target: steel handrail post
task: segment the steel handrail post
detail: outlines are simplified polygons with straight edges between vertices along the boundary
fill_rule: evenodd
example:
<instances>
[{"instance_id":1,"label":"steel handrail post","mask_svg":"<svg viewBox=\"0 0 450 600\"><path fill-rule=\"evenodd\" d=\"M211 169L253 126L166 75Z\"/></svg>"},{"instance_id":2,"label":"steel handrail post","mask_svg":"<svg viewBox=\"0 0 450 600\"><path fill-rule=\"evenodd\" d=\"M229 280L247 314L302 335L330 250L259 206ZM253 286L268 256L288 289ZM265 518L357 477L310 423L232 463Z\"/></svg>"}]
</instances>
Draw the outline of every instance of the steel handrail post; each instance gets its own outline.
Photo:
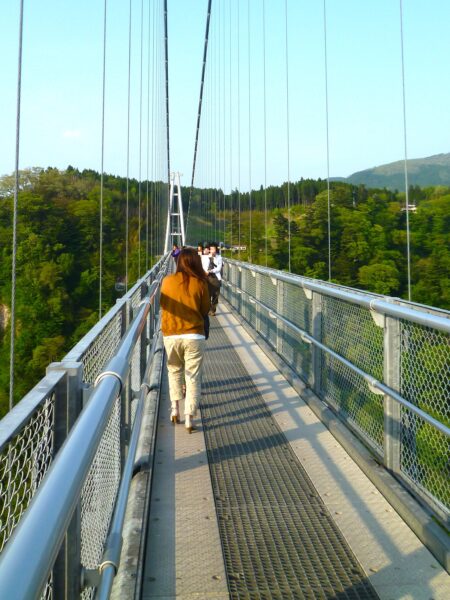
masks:
<instances>
[{"instance_id":1,"label":"steel handrail post","mask_svg":"<svg viewBox=\"0 0 450 600\"><path fill-rule=\"evenodd\" d=\"M395 474L400 474L401 419L401 405L397 402L389 395L385 393L384 398L384 463L386 467ZM399 393L401 378L401 352L400 323L399 319L390 316L386 316L384 325L383 352L383 358L384 362L383 369L384 374L383 377L385 383L392 389Z\"/></svg>"}]
</instances>

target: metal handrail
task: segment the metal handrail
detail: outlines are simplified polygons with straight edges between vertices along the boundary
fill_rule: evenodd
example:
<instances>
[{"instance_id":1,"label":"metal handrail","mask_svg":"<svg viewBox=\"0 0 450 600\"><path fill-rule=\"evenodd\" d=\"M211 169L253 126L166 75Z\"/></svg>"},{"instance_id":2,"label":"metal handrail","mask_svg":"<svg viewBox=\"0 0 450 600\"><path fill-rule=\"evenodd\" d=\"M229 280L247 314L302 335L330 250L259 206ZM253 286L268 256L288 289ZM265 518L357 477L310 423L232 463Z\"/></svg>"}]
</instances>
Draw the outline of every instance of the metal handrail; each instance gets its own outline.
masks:
<instances>
[{"instance_id":1,"label":"metal handrail","mask_svg":"<svg viewBox=\"0 0 450 600\"><path fill-rule=\"evenodd\" d=\"M144 327L151 305L154 300L163 273L161 272L150 288L148 297L142 301L137 314L121 342L117 352L97 379L92 396L53 462L44 480L34 496L28 509L12 536L0 557L0 598L36 598L44 586L53 565L82 492L83 487L100 441L114 406L130 369L130 362L135 345Z\"/></svg>"},{"instance_id":2,"label":"metal handrail","mask_svg":"<svg viewBox=\"0 0 450 600\"><path fill-rule=\"evenodd\" d=\"M424 307L419 310L412 302L410 308L405 301L401 300L401 304L394 304L393 299L361 291L356 292L324 282L319 283L315 280L309 279L299 275L294 275L260 266L227 259L228 263L268 276L272 275L282 281L298 286L310 291L315 292L358 305L381 314L411 321L424 326L440 330L446 333L450 333L450 311L439 309L440 314L436 314L436 309L425 307L435 313L425 312Z\"/></svg>"},{"instance_id":3,"label":"metal handrail","mask_svg":"<svg viewBox=\"0 0 450 600\"><path fill-rule=\"evenodd\" d=\"M339 361L361 377L372 387L387 395L419 416L435 428L448 437L450 437L450 428L433 417L401 396L399 393L370 375L336 352L320 342L308 333L251 295L234 284L229 282L224 282L227 286L235 288L239 293L248 296L250 301L255 304L266 310L269 314L300 335L302 339L314 345L331 356Z\"/></svg>"},{"instance_id":4,"label":"metal handrail","mask_svg":"<svg viewBox=\"0 0 450 600\"><path fill-rule=\"evenodd\" d=\"M97 594L97 600L109 600L114 578L119 568L122 543L122 533L135 460L144 409L144 401L150 389L150 375L153 369L155 355L163 350L162 334L160 333L155 337L151 352L152 359L146 372L141 388L127 459L121 481L109 534L102 562L99 566L100 578Z\"/></svg>"}]
</instances>

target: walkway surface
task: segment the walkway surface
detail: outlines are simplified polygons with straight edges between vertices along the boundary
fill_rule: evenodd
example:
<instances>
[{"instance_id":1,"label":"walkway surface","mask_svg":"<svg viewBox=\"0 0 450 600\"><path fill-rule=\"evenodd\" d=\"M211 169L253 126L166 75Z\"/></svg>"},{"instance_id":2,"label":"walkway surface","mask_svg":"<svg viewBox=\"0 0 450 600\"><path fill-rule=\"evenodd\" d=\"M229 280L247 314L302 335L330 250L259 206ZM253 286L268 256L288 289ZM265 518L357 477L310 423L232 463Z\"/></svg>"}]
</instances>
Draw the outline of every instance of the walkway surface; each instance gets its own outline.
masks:
<instances>
[{"instance_id":1,"label":"walkway surface","mask_svg":"<svg viewBox=\"0 0 450 600\"><path fill-rule=\"evenodd\" d=\"M150 511L143 598L217 599L324 598L363 598L437 600L450 599L450 577L396 513L239 324L225 304L221 304L219 316L214 319L205 362L202 425L190 436L182 425L174 426L169 422L169 403L166 382L164 386L158 426L155 464Z\"/></svg>"}]
</instances>

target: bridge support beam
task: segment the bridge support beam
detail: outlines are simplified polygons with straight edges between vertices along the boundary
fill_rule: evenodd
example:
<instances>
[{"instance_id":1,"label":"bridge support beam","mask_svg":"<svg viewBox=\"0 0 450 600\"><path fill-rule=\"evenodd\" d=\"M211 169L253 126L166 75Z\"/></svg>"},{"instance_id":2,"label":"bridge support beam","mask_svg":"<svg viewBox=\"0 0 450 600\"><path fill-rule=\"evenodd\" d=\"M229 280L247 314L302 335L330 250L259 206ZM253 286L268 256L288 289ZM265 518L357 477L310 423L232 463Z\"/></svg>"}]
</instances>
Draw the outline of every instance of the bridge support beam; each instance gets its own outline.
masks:
<instances>
[{"instance_id":1,"label":"bridge support beam","mask_svg":"<svg viewBox=\"0 0 450 600\"><path fill-rule=\"evenodd\" d=\"M169 201L165 240L164 253L166 254L171 248L173 244L177 244L180 246L185 246L185 230L183 209L180 179L180 172L175 172L171 174Z\"/></svg>"}]
</instances>

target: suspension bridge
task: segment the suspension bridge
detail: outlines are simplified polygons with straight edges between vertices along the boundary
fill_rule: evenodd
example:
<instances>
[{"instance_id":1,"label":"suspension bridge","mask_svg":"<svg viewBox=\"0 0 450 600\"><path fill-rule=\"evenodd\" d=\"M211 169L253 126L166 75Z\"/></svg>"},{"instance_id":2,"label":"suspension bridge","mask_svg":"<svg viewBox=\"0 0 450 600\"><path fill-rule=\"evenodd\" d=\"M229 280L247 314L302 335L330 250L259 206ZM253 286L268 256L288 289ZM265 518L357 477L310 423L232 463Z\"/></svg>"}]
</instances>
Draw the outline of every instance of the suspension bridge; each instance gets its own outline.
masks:
<instances>
[{"instance_id":1,"label":"suspension bridge","mask_svg":"<svg viewBox=\"0 0 450 600\"><path fill-rule=\"evenodd\" d=\"M50 363L42 380L14 405L15 294L17 221L20 216L20 117L23 5L20 20L11 317L10 410L0 423L0 598L7 600L100 598L297 599L365 598L443 600L450 597L450 524L449 395L450 321L448 311L412 302L411 281L406 113L404 119L406 300L343 286L333 280L332 188L329 175L328 91L325 102L327 182L326 191L327 281L305 277L290 270L295 221L291 213L290 162L289 44L287 24L277 46L284 48L285 88L287 259L285 271L270 268L267 202L266 17L264 0L259 7L262 26L263 94L257 98L263 105L263 241L255 236L252 196L252 112L255 100L249 75L244 115L241 78L232 78L233 63L239 71L254 51L250 29L252 3L208 2L190 193L183 199L179 173L172 173L169 142L168 1L148 2L147 107L144 101L144 1L140 13L138 281L129 286L130 224L129 213L132 9L130 0L125 261L124 295L106 312L102 296L106 46L108 6L104 1L102 146L99 247L99 322L58 362ZM175 267L169 253L172 243L195 245L210 238L223 242L224 269L220 305L213 320L205 358L200 426L192 436L170 423L168 389L160 324L159 291L162 278ZM248 188L243 187L241 128L247 118L246 161ZM324 76L328 82L326 1L323 5ZM400 4L403 107L405 112L402 11ZM283 19L288 23L288 2L283 3Z\"/></svg>"}]
</instances>

